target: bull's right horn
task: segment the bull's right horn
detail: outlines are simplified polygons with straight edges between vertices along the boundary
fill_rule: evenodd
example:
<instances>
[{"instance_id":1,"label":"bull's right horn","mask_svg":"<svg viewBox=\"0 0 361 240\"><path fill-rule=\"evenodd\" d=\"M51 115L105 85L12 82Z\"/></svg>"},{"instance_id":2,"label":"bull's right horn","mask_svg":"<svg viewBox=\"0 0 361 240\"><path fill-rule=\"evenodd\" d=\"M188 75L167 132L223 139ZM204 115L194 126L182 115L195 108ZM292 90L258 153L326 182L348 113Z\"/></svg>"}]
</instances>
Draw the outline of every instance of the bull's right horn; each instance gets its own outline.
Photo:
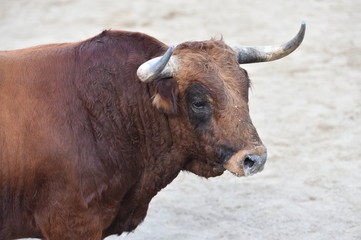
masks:
<instances>
[{"instance_id":1,"label":"bull's right horn","mask_svg":"<svg viewBox=\"0 0 361 240\"><path fill-rule=\"evenodd\" d=\"M139 66L137 70L137 75L139 79L143 82L150 82L157 78L166 78L171 77L177 73L179 66L178 59L176 56L172 56L172 54L175 48L174 46L171 46L166 52L163 56L158 57L151 59Z\"/></svg>"},{"instance_id":2,"label":"bull's right horn","mask_svg":"<svg viewBox=\"0 0 361 240\"><path fill-rule=\"evenodd\" d=\"M252 63L260 62L264 62L276 60L284 57L288 55L300 46L303 40L305 32L306 26L305 22L302 22L301 27L298 33L294 38L287 42L281 45L271 46L234 46L233 49L237 54L237 59L239 64Z\"/></svg>"}]
</instances>

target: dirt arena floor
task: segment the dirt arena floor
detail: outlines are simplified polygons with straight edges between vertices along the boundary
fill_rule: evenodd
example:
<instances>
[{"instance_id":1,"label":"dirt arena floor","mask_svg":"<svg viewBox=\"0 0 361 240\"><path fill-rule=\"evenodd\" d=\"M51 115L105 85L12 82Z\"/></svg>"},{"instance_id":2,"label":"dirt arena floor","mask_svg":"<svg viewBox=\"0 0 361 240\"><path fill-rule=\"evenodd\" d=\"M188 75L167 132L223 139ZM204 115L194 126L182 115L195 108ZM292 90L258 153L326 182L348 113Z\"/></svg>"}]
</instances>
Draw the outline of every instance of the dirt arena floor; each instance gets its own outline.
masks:
<instances>
[{"instance_id":1,"label":"dirt arena floor","mask_svg":"<svg viewBox=\"0 0 361 240\"><path fill-rule=\"evenodd\" d=\"M295 53L279 61L242 66L248 71L253 83L250 100L250 108L253 122L268 149L269 159L263 172L248 178L237 178L228 173L213 179L206 180L189 173L182 173L152 200L147 218L133 233L120 236L110 236L107 240L129 239L186 240L208 239L213 240L297 240L301 239L316 240L361 240L361 13L361 1L340 0L336 1L310 0L297 1L279 0L260 1L256 0L188 0L182 1L150 0L47 0L0 0L0 49L7 50L47 43L77 41L91 37L106 29L141 31L169 44L178 44L185 41L224 37L224 41L230 45L265 45L281 43L288 40L296 34L303 19L308 23L304 43Z\"/></svg>"}]
</instances>

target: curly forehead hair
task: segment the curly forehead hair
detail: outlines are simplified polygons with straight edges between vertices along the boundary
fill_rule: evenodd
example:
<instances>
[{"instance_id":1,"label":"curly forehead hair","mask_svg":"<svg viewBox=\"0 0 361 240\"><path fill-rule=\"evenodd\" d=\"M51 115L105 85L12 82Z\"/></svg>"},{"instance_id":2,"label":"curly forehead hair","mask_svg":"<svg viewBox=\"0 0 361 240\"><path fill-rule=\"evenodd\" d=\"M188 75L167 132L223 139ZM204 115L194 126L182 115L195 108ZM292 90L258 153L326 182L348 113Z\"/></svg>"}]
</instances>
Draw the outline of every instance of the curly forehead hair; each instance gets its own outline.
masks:
<instances>
[{"instance_id":1,"label":"curly forehead hair","mask_svg":"<svg viewBox=\"0 0 361 240\"><path fill-rule=\"evenodd\" d=\"M206 86L212 86L211 92L214 91L218 97L224 95L228 95L226 92L235 90L242 91L244 95L248 95L247 92L250 85L250 81L247 72L243 69L239 67L239 63L237 62L236 53L229 46L225 44L223 40L210 39L206 41L185 42L176 47L175 53L181 60L182 69L178 75L178 79L187 79L187 82L179 82L180 86L180 89L184 89L195 81L199 82ZM219 101L220 104L223 101Z\"/></svg>"}]
</instances>

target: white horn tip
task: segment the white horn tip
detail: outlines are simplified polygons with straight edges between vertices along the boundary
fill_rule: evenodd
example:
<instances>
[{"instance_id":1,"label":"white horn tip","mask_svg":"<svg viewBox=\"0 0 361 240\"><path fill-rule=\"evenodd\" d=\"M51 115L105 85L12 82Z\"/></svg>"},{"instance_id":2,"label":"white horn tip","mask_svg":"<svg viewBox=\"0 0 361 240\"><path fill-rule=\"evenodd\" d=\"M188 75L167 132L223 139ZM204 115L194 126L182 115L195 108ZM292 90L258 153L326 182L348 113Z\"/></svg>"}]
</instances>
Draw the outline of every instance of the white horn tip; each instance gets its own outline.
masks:
<instances>
[{"instance_id":1,"label":"white horn tip","mask_svg":"<svg viewBox=\"0 0 361 240\"><path fill-rule=\"evenodd\" d=\"M155 77L156 77L160 74L167 64L175 48L175 46L171 45L163 56L157 57L149 60L138 67L137 71L137 75L140 80L145 83L153 81Z\"/></svg>"}]
</instances>

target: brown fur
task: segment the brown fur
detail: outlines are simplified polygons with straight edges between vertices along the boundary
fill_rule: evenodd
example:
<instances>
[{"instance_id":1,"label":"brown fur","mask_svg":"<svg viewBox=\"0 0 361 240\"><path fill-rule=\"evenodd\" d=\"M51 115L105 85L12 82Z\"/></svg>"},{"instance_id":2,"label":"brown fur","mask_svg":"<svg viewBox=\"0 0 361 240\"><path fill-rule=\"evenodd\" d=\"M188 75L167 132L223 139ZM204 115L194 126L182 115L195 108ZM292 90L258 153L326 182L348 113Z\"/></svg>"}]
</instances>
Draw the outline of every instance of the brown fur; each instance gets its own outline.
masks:
<instances>
[{"instance_id":1,"label":"brown fur","mask_svg":"<svg viewBox=\"0 0 361 240\"><path fill-rule=\"evenodd\" d=\"M0 239L10 239L24 237L43 237L47 239L100 239L106 236L134 230L143 220L152 197L174 179L182 169L206 177L219 176L224 170L215 150L222 146L229 146L235 149L240 149L260 142L248 114L248 92L249 80L245 71L239 68L233 51L221 41L190 42L180 45L174 53L181 59L182 71L172 79L158 80L149 84L141 83L136 76L136 70L141 63L165 53L166 45L144 34L113 31L107 31L85 42L44 46L0 53ZM214 113L210 127L197 131L191 125L184 100L184 92L194 82L202 83L209 91Z\"/></svg>"}]
</instances>

